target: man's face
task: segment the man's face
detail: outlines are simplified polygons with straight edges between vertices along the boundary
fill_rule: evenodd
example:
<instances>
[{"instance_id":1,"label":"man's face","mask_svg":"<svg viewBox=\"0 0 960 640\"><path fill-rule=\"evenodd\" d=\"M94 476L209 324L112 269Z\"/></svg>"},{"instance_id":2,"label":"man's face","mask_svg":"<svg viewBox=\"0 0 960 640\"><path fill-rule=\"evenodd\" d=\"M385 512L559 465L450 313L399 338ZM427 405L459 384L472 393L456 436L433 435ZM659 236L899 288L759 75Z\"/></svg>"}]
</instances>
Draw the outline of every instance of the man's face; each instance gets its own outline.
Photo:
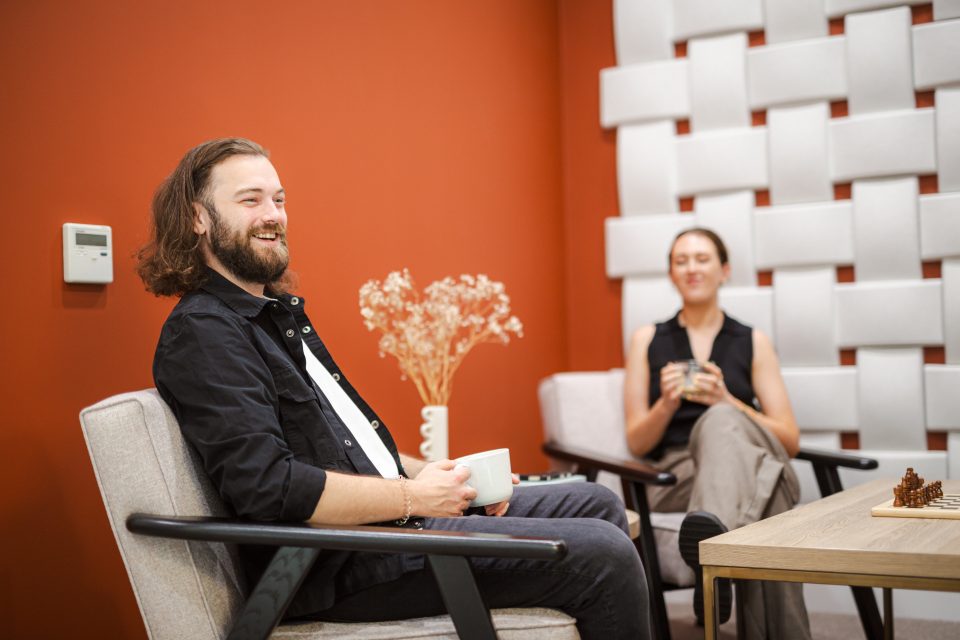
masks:
<instances>
[{"instance_id":1,"label":"man's face","mask_svg":"<svg viewBox=\"0 0 960 640\"><path fill-rule=\"evenodd\" d=\"M239 155L230 157L212 169L210 188L202 208L198 210L196 226L197 232L207 235L209 252L218 263L242 282L263 285L277 280L287 268L289 256L286 240L285 194L277 173L268 159L262 156Z\"/></svg>"}]
</instances>

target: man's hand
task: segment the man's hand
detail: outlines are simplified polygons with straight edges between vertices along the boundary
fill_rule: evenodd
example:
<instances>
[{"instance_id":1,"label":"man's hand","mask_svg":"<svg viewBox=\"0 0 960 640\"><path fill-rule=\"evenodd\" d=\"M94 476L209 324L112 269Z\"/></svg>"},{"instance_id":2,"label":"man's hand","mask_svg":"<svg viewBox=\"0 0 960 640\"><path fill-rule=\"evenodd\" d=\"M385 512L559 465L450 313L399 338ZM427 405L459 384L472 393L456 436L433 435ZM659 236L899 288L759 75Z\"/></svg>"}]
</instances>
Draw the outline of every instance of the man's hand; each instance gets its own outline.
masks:
<instances>
[{"instance_id":1,"label":"man's hand","mask_svg":"<svg viewBox=\"0 0 960 640\"><path fill-rule=\"evenodd\" d=\"M510 504L509 501L502 501L502 502L491 504L485 506L485 512L487 516L501 517L506 514ZM512 474L512 481L514 485L518 485L521 482L518 474Z\"/></svg>"},{"instance_id":2,"label":"man's hand","mask_svg":"<svg viewBox=\"0 0 960 640\"><path fill-rule=\"evenodd\" d=\"M417 475L415 480L408 481L412 503L412 514L430 517L458 517L469 507L469 503L476 497L477 491L464 483L470 477L470 469L464 466L457 467L452 460L441 460L427 464Z\"/></svg>"}]
</instances>

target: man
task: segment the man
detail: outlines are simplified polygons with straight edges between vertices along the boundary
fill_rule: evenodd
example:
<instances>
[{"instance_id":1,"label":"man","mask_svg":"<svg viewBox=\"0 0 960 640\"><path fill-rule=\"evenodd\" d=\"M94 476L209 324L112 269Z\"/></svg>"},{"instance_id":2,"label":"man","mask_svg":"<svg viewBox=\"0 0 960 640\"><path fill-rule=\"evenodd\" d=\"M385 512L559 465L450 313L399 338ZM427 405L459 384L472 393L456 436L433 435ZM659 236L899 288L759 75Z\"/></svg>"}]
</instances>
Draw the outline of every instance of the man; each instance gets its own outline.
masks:
<instances>
[{"instance_id":1,"label":"man","mask_svg":"<svg viewBox=\"0 0 960 640\"><path fill-rule=\"evenodd\" d=\"M612 493L591 483L517 488L511 501L489 506L476 515L463 516L476 492L465 484L470 472L448 460L428 463L400 454L387 428L347 380L306 317L304 299L289 294L286 194L264 148L245 139L224 139L207 142L189 151L154 196L152 241L140 251L138 271L151 293L182 296L163 327L154 361L155 384L178 419L186 439L196 448L214 485L239 516L264 521L303 521L344 525L375 524L431 529L564 538L570 552L558 562L492 558L470 559L482 594L489 607L542 606L560 609L575 617L583 638L635 638L648 636L648 595L638 555L627 534L623 506ZM422 556L324 551L288 608L288 618L370 621L436 615L446 610ZM258 580L273 550L244 546L241 557L251 580Z\"/></svg>"}]
</instances>

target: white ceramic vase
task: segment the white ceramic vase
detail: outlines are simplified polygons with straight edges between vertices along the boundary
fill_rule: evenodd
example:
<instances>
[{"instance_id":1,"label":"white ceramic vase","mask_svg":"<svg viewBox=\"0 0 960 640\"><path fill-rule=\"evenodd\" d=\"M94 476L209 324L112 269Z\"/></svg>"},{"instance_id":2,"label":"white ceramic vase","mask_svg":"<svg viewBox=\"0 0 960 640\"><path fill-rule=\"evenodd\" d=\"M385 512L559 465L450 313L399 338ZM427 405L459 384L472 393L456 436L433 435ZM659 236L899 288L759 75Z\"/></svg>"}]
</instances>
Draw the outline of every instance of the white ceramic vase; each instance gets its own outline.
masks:
<instances>
[{"instance_id":1,"label":"white ceramic vase","mask_svg":"<svg viewBox=\"0 0 960 640\"><path fill-rule=\"evenodd\" d=\"M427 405L422 408L421 413L423 421L420 427L420 432L423 439L419 449L421 456L429 462L448 458L448 407L440 405Z\"/></svg>"}]
</instances>

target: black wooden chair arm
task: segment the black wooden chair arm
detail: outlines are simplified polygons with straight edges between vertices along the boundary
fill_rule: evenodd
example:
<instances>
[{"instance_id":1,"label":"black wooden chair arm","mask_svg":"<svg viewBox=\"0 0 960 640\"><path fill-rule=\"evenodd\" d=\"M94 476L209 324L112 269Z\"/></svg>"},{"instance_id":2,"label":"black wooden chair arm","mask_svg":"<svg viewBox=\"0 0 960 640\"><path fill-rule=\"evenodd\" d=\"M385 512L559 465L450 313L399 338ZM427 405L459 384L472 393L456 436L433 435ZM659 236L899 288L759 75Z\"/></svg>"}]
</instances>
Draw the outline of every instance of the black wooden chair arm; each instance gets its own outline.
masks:
<instances>
[{"instance_id":1,"label":"black wooden chair arm","mask_svg":"<svg viewBox=\"0 0 960 640\"><path fill-rule=\"evenodd\" d=\"M824 465L838 467L843 467L861 470L870 470L878 468L878 460L853 454L838 452L805 448L801 448L796 456L797 459L808 461L815 465Z\"/></svg>"},{"instance_id":2,"label":"black wooden chair arm","mask_svg":"<svg viewBox=\"0 0 960 640\"><path fill-rule=\"evenodd\" d=\"M547 442L542 447L543 452L549 457L577 464L581 468L594 471L607 471L618 475L623 479L645 484L664 485L675 485L678 479L671 473L658 470L650 465L635 461L599 455L593 452L558 444L554 442Z\"/></svg>"}]
</instances>

